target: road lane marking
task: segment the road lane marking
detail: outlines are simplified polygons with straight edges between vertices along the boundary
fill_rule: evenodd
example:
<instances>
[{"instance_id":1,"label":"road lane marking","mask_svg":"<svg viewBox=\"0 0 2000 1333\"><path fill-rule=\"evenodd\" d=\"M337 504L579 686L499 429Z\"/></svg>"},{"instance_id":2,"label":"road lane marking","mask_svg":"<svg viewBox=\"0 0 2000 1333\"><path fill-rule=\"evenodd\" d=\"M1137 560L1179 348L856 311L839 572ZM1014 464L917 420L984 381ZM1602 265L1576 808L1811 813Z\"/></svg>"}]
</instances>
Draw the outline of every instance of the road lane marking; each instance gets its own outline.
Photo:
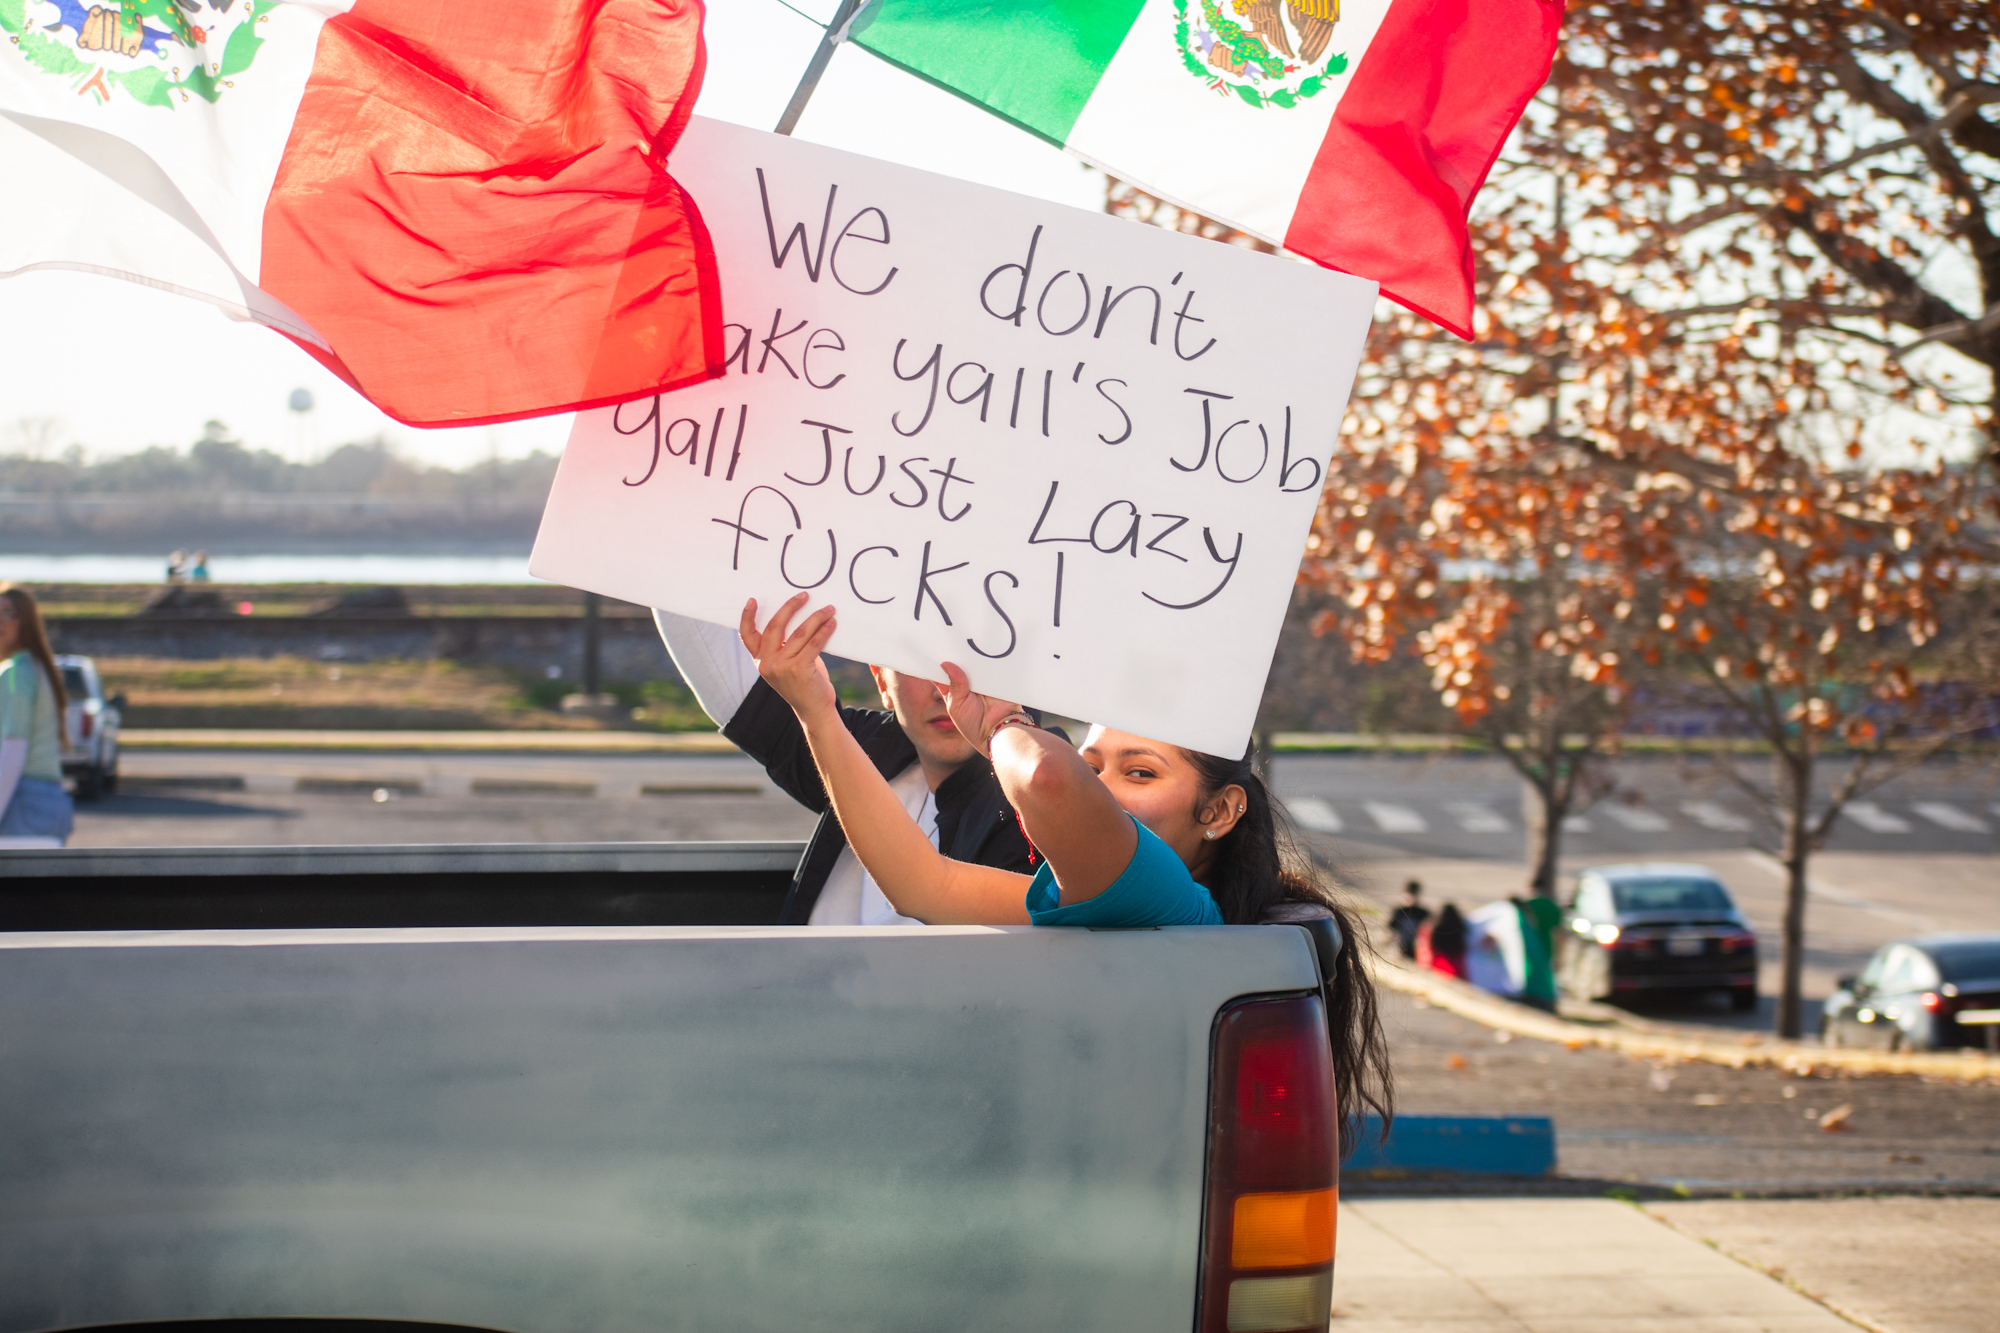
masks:
<instances>
[{"instance_id":1,"label":"road lane marking","mask_svg":"<svg viewBox=\"0 0 2000 1333\"><path fill-rule=\"evenodd\" d=\"M1989 827L1985 821L1947 802L1931 801L1911 802L1911 807L1916 813L1932 822L1950 830L1973 833L1989 833Z\"/></svg>"},{"instance_id":2,"label":"road lane marking","mask_svg":"<svg viewBox=\"0 0 2000 1333\"><path fill-rule=\"evenodd\" d=\"M1474 803L1453 802L1444 804L1444 808L1453 818L1464 832L1489 834L1510 832L1511 826L1506 819L1485 806Z\"/></svg>"},{"instance_id":3,"label":"road lane marking","mask_svg":"<svg viewBox=\"0 0 2000 1333\"><path fill-rule=\"evenodd\" d=\"M1586 833L1590 831L1592 826L1588 817L1584 815L1573 814L1565 817L1563 823L1564 831L1575 833Z\"/></svg>"},{"instance_id":4,"label":"road lane marking","mask_svg":"<svg viewBox=\"0 0 2000 1333\"><path fill-rule=\"evenodd\" d=\"M1314 797L1298 797L1283 802L1296 823L1310 831L1330 834L1342 832L1344 825L1340 816L1328 801Z\"/></svg>"},{"instance_id":5,"label":"road lane marking","mask_svg":"<svg viewBox=\"0 0 2000 1333\"><path fill-rule=\"evenodd\" d=\"M1671 822L1650 808L1615 804L1602 807L1603 813L1631 832L1662 832L1670 830Z\"/></svg>"},{"instance_id":6,"label":"road lane marking","mask_svg":"<svg viewBox=\"0 0 2000 1333\"><path fill-rule=\"evenodd\" d=\"M1420 834L1427 831L1427 823L1417 811L1406 806L1370 801L1362 804L1378 827L1384 832L1397 833Z\"/></svg>"},{"instance_id":7,"label":"road lane marking","mask_svg":"<svg viewBox=\"0 0 2000 1333\"><path fill-rule=\"evenodd\" d=\"M1847 803L1844 813L1857 824L1871 832L1883 834L1902 834L1912 831L1909 822L1884 810L1874 802L1857 800Z\"/></svg>"},{"instance_id":8,"label":"road lane marking","mask_svg":"<svg viewBox=\"0 0 2000 1333\"><path fill-rule=\"evenodd\" d=\"M1682 803L1681 810L1702 826L1715 830L1737 832L1747 831L1750 826L1748 820L1714 801L1691 801Z\"/></svg>"}]
</instances>

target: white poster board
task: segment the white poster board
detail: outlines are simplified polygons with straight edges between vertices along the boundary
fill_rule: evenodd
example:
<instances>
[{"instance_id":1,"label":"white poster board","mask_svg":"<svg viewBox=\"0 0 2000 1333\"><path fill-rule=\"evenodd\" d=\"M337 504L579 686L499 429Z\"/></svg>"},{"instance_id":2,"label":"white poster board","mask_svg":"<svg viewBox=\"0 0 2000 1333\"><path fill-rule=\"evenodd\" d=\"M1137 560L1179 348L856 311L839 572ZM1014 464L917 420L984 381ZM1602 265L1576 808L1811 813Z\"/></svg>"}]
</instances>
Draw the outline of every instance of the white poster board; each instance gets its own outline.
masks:
<instances>
[{"instance_id":1,"label":"white poster board","mask_svg":"<svg viewBox=\"0 0 2000 1333\"><path fill-rule=\"evenodd\" d=\"M1373 282L720 122L696 119L674 152L671 171L698 202L718 252L731 361L725 379L577 416L529 565L542 578L732 626L750 596L767 612L799 589L839 610L833 653L941 680L940 661L958 662L982 692L1220 755L1243 753L1372 314Z\"/></svg>"}]
</instances>

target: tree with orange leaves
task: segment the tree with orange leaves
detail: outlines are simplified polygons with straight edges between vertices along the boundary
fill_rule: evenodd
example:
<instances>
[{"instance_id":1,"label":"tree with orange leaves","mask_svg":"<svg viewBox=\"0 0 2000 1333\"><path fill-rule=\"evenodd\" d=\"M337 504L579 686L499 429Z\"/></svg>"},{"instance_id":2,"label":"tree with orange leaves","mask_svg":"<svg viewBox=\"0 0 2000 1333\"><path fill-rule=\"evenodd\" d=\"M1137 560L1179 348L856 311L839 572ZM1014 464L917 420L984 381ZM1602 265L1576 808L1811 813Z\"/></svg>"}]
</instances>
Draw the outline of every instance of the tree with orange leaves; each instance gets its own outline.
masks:
<instances>
[{"instance_id":1,"label":"tree with orange leaves","mask_svg":"<svg viewBox=\"0 0 2000 1333\"><path fill-rule=\"evenodd\" d=\"M1995 512L1975 460L2000 468L2000 118L2000 8L1983 0L1859 0L1855 3L1586 0L1570 7L1566 40L1524 157L1563 174L1591 239L1586 269L1619 273L1644 310L1635 320L1656 343L1632 373L1675 390L1673 409L1699 425L1676 453L1652 459L1687 494L1681 552L1663 589L1657 627L1771 747L1768 784L1728 771L1778 824L1788 884L1779 1031L1798 1036L1808 861L1853 799L1988 719L1983 700L1996 683L1987 579L1997 553L1978 516ZM1684 422L1650 416L1632 423L1669 436ZM1830 750L1839 754L1835 779L1822 791L1817 777Z\"/></svg>"},{"instance_id":2,"label":"tree with orange leaves","mask_svg":"<svg viewBox=\"0 0 2000 1333\"><path fill-rule=\"evenodd\" d=\"M1972 524L1982 498L1977 469L1835 471L1774 449L1726 497L1695 487L1688 541L1704 554L1704 573L1690 575L1664 596L1657 624L1766 743L1771 757L1766 781L1745 773L1736 755L1717 753L1718 768L1776 824L1787 885L1778 1030L1787 1038L1801 1035L1801 969L1810 860L1854 801L1966 736L2000 725L2000 623L1987 577L1995 551Z\"/></svg>"},{"instance_id":3,"label":"tree with orange leaves","mask_svg":"<svg viewBox=\"0 0 2000 1333\"><path fill-rule=\"evenodd\" d=\"M1753 723L1774 749L1768 808L1781 821L1789 879L1783 1027L1796 1031L1806 862L1839 815L1815 804L1818 759L1831 744L1854 749L1832 794L1844 799L1970 724L1946 706L1948 677L1976 696L1992 679L1983 614L1966 610L1998 556L1977 520L1994 509L1967 460L2000 458L2000 242L1993 213L2000 204L2000 8L1985 0L1755 0L1574 0L1552 78L1482 193L1471 234L1484 305L1471 345L1393 310L1377 326L1301 577L1337 596L1323 627L1369 661L1413 645L1462 727L1506 751L1541 795L1547 836L1535 850L1533 879L1550 892L1561 816L1607 748L1635 672L1659 664L1695 671Z\"/></svg>"}]
</instances>

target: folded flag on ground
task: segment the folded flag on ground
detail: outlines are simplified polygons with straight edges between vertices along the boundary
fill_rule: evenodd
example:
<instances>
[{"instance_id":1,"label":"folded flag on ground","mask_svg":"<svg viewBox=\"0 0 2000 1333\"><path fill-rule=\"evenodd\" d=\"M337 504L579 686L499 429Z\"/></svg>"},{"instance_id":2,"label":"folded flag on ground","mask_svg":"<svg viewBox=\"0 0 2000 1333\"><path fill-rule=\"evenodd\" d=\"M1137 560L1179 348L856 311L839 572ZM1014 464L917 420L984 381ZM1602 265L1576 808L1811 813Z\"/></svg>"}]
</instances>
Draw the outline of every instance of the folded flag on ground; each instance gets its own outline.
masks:
<instances>
[{"instance_id":1,"label":"folded flag on ground","mask_svg":"<svg viewBox=\"0 0 2000 1333\"><path fill-rule=\"evenodd\" d=\"M542 0L541 4L459 6L412 0L0 0L0 177L8 181L8 213L0 223L0 277L46 268L105 273L202 299L288 335L398 419L420 425L471 424L605 403L708 377L722 366L720 296L700 215L664 167L698 92L703 59L700 0ZM143 335L130 342L132 356L177 354Z\"/></svg>"},{"instance_id":2,"label":"folded flag on ground","mask_svg":"<svg viewBox=\"0 0 2000 1333\"><path fill-rule=\"evenodd\" d=\"M865 0L848 32L858 45L1029 130L1148 192L1324 264L1380 282L1384 294L1464 336L1472 336L1472 265L1466 222L1471 202L1512 128L1549 71L1563 10L1559 0Z\"/></svg>"}]
</instances>

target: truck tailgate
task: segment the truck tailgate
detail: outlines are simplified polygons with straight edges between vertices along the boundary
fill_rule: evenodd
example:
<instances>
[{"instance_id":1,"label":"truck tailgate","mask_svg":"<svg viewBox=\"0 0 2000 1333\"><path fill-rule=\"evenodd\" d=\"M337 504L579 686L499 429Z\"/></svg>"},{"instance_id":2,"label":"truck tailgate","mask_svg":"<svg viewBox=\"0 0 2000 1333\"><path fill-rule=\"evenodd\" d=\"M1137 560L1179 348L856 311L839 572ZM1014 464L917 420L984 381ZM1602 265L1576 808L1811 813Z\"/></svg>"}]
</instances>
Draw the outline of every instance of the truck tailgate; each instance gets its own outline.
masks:
<instances>
[{"instance_id":1,"label":"truck tailgate","mask_svg":"<svg viewBox=\"0 0 2000 1333\"><path fill-rule=\"evenodd\" d=\"M1312 989L1319 978L1303 931L1271 926L1107 932L978 928L551 927L0 935L0 1333L135 1321L239 1317L330 1317L408 1320L528 1333L1144 1330L1188 1329L1196 1295L1211 1020L1239 995Z\"/></svg>"}]
</instances>

